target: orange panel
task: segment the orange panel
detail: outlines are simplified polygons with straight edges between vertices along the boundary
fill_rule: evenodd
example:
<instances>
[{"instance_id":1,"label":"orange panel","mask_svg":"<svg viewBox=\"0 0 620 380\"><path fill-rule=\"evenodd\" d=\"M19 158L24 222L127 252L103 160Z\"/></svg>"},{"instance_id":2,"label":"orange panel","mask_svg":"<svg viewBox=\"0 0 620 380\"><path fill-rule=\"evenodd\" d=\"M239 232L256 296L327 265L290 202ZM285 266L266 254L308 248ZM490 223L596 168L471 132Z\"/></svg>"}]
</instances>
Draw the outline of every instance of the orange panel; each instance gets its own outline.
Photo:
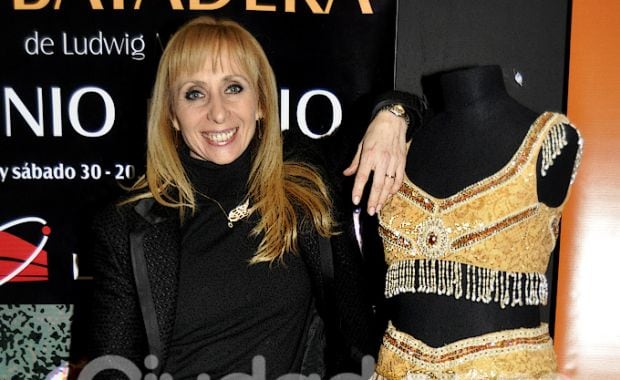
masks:
<instances>
[{"instance_id":1,"label":"orange panel","mask_svg":"<svg viewBox=\"0 0 620 380\"><path fill-rule=\"evenodd\" d=\"M620 378L620 164L620 0L573 0L567 115L581 131L585 141L583 160L563 219L558 281L558 295L555 342L561 372L572 379L605 379Z\"/></svg>"}]
</instances>

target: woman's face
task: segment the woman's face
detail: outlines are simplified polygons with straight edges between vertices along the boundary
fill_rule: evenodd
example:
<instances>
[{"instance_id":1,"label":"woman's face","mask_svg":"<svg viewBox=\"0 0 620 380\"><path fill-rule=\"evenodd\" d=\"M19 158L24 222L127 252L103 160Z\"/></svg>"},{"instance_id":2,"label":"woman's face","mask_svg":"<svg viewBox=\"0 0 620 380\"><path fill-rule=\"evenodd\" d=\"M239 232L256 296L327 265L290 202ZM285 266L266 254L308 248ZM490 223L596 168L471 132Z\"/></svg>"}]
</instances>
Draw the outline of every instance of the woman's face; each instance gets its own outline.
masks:
<instances>
[{"instance_id":1,"label":"woman's face","mask_svg":"<svg viewBox=\"0 0 620 380\"><path fill-rule=\"evenodd\" d=\"M190 75L179 78L174 88L175 93L174 112L174 127L180 131L192 157L213 162L221 165L233 162L245 151L254 135L256 127L256 121L259 117L257 92L246 73L239 69L224 55L219 66L207 61L201 70Z\"/></svg>"}]
</instances>

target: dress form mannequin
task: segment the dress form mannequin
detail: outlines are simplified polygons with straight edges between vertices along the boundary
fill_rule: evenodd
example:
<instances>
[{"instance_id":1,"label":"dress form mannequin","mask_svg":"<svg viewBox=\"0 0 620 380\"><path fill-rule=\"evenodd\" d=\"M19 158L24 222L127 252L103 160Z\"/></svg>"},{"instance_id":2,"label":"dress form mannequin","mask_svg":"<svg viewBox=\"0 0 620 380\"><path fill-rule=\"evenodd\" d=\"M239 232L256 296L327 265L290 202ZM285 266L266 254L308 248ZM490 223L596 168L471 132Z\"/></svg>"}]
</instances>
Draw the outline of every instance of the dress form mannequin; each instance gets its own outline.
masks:
<instances>
[{"instance_id":1,"label":"dress form mannequin","mask_svg":"<svg viewBox=\"0 0 620 380\"><path fill-rule=\"evenodd\" d=\"M447 197L501 169L510 159L519 146L538 114L517 102L506 91L500 66L490 65L457 70L442 74L439 79L443 104L439 111L426 126L418 131L409 150L407 161L407 176L420 187L432 195L439 197ZM550 206L558 205L566 195L578 146L578 136L574 130L567 130L568 145L545 177L537 176L539 199Z\"/></svg>"},{"instance_id":2,"label":"dress form mannequin","mask_svg":"<svg viewBox=\"0 0 620 380\"><path fill-rule=\"evenodd\" d=\"M519 148L538 114L517 102L506 93L500 67L496 66L482 66L445 73L439 79L443 97L443 106L427 125L417 132L408 153L406 174L411 182L432 196L439 198L446 198L479 181L496 173L508 163ZM414 336L432 347L438 347L465 338L479 335L494 331L524 327L534 327L540 325L539 306L525 306L502 309L496 304L473 303L466 300L421 293L402 293L389 301L394 326L400 330ZM537 189L539 201L551 207L560 205L565 198L568 190L578 149L578 134L571 128L566 128L568 144L545 175L541 175L541 156L537 162Z\"/></svg>"}]
</instances>

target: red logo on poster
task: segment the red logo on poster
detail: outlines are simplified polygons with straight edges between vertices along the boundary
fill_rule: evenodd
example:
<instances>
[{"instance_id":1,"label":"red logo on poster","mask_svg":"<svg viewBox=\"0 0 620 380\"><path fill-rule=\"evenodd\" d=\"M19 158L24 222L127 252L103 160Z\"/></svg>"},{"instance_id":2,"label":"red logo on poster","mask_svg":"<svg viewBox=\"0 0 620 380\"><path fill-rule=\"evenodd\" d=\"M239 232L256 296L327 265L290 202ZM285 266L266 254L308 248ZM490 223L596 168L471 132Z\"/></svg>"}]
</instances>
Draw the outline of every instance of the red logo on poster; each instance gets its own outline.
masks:
<instances>
[{"instance_id":1,"label":"red logo on poster","mask_svg":"<svg viewBox=\"0 0 620 380\"><path fill-rule=\"evenodd\" d=\"M24 217L6 223L0 226L0 285L11 282L47 281L48 277L47 252L43 250L50 234L51 230L46 221L37 217ZM37 245L36 245L6 231L15 226L26 224L27 223L38 223L42 225L41 232L41 238Z\"/></svg>"}]
</instances>

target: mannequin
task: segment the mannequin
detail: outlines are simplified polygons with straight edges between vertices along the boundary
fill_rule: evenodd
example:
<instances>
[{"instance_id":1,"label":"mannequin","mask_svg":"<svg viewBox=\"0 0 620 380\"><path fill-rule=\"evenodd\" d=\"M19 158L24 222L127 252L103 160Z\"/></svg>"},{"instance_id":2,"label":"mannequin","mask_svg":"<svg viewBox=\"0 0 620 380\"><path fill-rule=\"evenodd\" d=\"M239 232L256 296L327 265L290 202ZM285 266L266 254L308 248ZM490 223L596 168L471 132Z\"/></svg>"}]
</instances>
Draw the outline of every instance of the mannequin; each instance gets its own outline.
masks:
<instances>
[{"instance_id":1,"label":"mannequin","mask_svg":"<svg viewBox=\"0 0 620 380\"><path fill-rule=\"evenodd\" d=\"M439 82L444 106L415 136L408 152L406 174L411 181L431 195L440 198L445 198L501 169L517 150L538 114L517 102L506 92L500 66L493 65L461 69L440 75ZM394 298L390 307L394 312L393 323L399 329L417 337L431 346L436 347L467 337L501 329L538 326L540 322L539 306L526 306L512 309L507 313L495 304L482 304L418 293L404 293ZM544 177L540 175L541 157L537 161L538 199L550 206L558 206L565 197L568 190L578 146L578 136L575 130L567 127L567 145ZM442 324L439 330L437 322L447 318L459 322Z\"/></svg>"},{"instance_id":2,"label":"mannequin","mask_svg":"<svg viewBox=\"0 0 620 380\"><path fill-rule=\"evenodd\" d=\"M419 373L439 378L453 375L477 378L502 377L535 378L552 376L557 366L548 327L540 318L540 305L547 305L549 292L545 274L550 256L557 244L562 211L581 156L582 141L577 130L563 114L551 112L537 113L518 103L506 92L500 66L480 66L443 73L438 77L443 102L437 113L416 134L408 149L405 180L398 192L379 213L379 235L383 241L385 261L388 265L384 290L390 320L384 335L374 379L396 379Z\"/></svg>"},{"instance_id":3,"label":"mannequin","mask_svg":"<svg viewBox=\"0 0 620 380\"><path fill-rule=\"evenodd\" d=\"M439 74L439 83L443 103L438 113L416 134L408 153L406 171L409 178L421 188L438 197L447 197L467 186L494 173L507 163L519 146L538 113L526 108L508 95L504 84L501 68L495 64L462 69ZM559 204L566 196L578 147L578 135L573 129L567 129L568 145L545 177L538 176L540 201L553 206ZM537 166L540 170L540 158ZM436 174L441 169L441 175Z\"/></svg>"}]
</instances>

